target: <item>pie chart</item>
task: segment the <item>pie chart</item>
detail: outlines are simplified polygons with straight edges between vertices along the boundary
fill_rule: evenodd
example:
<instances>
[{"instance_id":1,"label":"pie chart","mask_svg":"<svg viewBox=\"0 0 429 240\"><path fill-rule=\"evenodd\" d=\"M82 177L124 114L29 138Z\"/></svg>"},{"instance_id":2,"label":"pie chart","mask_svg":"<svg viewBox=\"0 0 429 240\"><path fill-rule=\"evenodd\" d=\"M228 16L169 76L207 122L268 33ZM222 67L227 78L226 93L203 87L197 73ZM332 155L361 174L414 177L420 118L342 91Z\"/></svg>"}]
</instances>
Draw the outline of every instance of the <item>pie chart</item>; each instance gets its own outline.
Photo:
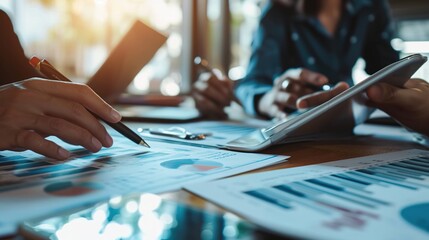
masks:
<instances>
[{"instance_id":1,"label":"pie chart","mask_svg":"<svg viewBox=\"0 0 429 240\"><path fill-rule=\"evenodd\" d=\"M167 161L161 163L161 166L171 169L177 169L186 171L197 172L205 172L223 167L223 164L213 161L194 159L179 159L175 160L171 160Z\"/></svg>"},{"instance_id":2,"label":"pie chart","mask_svg":"<svg viewBox=\"0 0 429 240\"><path fill-rule=\"evenodd\" d=\"M429 233L429 203L419 203L421 204L416 204L403 208L400 213L403 219L410 224L419 229L428 233Z\"/></svg>"}]
</instances>

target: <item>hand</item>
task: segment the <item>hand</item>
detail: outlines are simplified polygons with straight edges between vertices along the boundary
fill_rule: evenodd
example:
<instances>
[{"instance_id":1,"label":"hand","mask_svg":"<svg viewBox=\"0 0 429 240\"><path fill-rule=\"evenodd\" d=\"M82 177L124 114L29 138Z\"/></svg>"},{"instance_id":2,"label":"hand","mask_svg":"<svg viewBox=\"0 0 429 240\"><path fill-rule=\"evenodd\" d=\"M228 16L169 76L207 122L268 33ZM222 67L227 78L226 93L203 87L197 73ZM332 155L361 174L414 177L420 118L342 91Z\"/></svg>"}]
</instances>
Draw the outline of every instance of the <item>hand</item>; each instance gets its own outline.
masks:
<instances>
[{"instance_id":1,"label":"hand","mask_svg":"<svg viewBox=\"0 0 429 240\"><path fill-rule=\"evenodd\" d=\"M0 87L0 131L2 135L0 142L0 150L8 150L19 151L28 149L51 158L64 159L69 157L70 153L45 137L53 135L71 144L80 145L93 152L99 151L102 146L109 147L113 144L113 140L104 127L88 110L105 120L113 123L119 121L121 117L119 113L106 103L87 86L80 84L38 79L34 78Z\"/></svg>"},{"instance_id":2,"label":"hand","mask_svg":"<svg viewBox=\"0 0 429 240\"><path fill-rule=\"evenodd\" d=\"M367 89L367 95L371 101L371 105L377 107L390 115L398 121L413 130L426 135L429 136L429 128L427 124L429 123L429 85L426 81L419 79L411 79L405 83L404 88L400 88L384 83L377 84Z\"/></svg>"},{"instance_id":3,"label":"hand","mask_svg":"<svg viewBox=\"0 0 429 240\"><path fill-rule=\"evenodd\" d=\"M225 107L230 105L234 98L233 83L231 80L221 74L217 71L213 71L213 73L202 73L199 78L195 83L193 87L193 96L197 108L204 117L216 119L226 119L227 115L224 111Z\"/></svg>"},{"instance_id":4,"label":"hand","mask_svg":"<svg viewBox=\"0 0 429 240\"><path fill-rule=\"evenodd\" d=\"M349 88L349 85L345 82L339 82L338 84L331 89L326 91L316 92L312 94L307 95L297 100L297 106L300 110L301 109L309 108L317 106L327 101L341 93Z\"/></svg>"},{"instance_id":5,"label":"hand","mask_svg":"<svg viewBox=\"0 0 429 240\"><path fill-rule=\"evenodd\" d=\"M297 101L299 98L315 92L314 88L321 87L328 83L328 79L324 75L305 69L291 69L286 72L275 80L272 90L263 95L258 103L258 111L263 115L265 115L271 118L283 118L287 116L284 109L297 109Z\"/></svg>"}]
</instances>

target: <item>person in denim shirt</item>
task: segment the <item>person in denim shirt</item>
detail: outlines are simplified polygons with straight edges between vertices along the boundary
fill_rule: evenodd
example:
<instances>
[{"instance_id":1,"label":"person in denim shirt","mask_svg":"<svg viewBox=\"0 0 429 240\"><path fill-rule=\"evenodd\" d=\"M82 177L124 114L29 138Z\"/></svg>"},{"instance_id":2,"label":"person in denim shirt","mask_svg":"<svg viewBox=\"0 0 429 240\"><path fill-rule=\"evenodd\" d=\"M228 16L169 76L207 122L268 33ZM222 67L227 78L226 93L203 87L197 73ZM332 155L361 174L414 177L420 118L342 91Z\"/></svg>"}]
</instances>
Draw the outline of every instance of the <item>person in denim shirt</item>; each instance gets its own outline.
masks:
<instances>
[{"instance_id":1,"label":"person in denim shirt","mask_svg":"<svg viewBox=\"0 0 429 240\"><path fill-rule=\"evenodd\" d=\"M311 0L305 1L272 1L264 8L262 17L252 45L252 53L246 77L239 85L236 90L236 94L241 101L247 113L254 115L258 114L270 117L278 117L297 108L297 99L314 91L306 86L312 85L319 86L327 84L333 86L341 81L353 86L352 69L358 59L363 58L366 63L366 73L371 74L399 59L398 53L393 49L390 43L393 34L387 1L353 0ZM345 86L340 84L338 92L344 90Z\"/></svg>"},{"instance_id":2,"label":"person in denim shirt","mask_svg":"<svg viewBox=\"0 0 429 240\"><path fill-rule=\"evenodd\" d=\"M235 94L241 102L247 113L254 116L264 116L270 118L281 118L299 108L306 108L305 102L301 102L297 99L314 92L316 88L326 84L334 88L326 93L332 96L344 90L348 84L353 86L352 69L358 59L363 58L366 63L366 72L370 74L399 59L398 53L392 48L390 42L393 36L389 7L387 1L353 0L272 0L264 7L260 21L252 43L252 52L246 76L238 85L235 90ZM233 98L222 95L223 90L216 94L203 94L211 89L219 89L223 85L214 83L213 79L202 89L198 89L199 95L207 98L200 97L199 102L209 102L205 104L199 104L200 108L211 107L209 112L213 113L217 112L213 106L223 107L228 105L224 100ZM320 104L325 99L321 99L316 105Z\"/></svg>"}]
</instances>

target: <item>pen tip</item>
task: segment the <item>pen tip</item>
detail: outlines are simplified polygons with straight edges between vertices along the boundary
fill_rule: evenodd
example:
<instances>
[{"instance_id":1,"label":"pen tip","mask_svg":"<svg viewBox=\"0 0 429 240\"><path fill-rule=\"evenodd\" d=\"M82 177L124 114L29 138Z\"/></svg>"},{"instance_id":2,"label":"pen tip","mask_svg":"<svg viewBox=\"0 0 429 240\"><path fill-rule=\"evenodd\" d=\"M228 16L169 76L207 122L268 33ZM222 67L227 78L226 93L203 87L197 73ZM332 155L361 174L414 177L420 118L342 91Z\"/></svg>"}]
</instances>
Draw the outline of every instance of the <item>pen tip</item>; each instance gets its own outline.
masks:
<instances>
[{"instance_id":1,"label":"pen tip","mask_svg":"<svg viewBox=\"0 0 429 240\"><path fill-rule=\"evenodd\" d=\"M146 142L142 141L140 141L139 145L146 146L144 147L150 148L150 147Z\"/></svg>"}]
</instances>

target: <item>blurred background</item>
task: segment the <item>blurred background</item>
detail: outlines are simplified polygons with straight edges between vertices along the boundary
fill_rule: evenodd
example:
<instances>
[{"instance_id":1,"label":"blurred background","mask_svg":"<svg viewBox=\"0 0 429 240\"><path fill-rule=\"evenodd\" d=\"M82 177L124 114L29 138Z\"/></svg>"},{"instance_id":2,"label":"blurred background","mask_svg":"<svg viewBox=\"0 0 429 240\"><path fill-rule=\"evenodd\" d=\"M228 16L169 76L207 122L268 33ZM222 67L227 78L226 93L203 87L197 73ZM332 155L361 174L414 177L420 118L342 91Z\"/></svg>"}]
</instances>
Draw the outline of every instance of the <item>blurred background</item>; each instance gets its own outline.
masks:
<instances>
[{"instance_id":1,"label":"blurred background","mask_svg":"<svg viewBox=\"0 0 429 240\"><path fill-rule=\"evenodd\" d=\"M192 81L196 79L197 71L192 63L194 56L201 56L207 59L211 65L225 71L232 80L243 78L250 54L250 44L261 13L261 7L269 0L71 0L0 0L0 7L10 15L27 56L37 55L47 59L76 82L86 82L96 71L116 44L127 31L135 19L139 19L168 36L167 42L157 53L150 63L142 69L128 89L129 93L146 94L160 94L168 96L175 96L189 93ZM401 51L403 56L415 53L421 53L429 56L429 0L390 0L397 37L392 42L394 48ZM363 72L364 62L360 61L355 65L354 78L358 81L364 79L367 75ZM429 80L429 66L427 65L415 75Z\"/></svg>"}]
</instances>

